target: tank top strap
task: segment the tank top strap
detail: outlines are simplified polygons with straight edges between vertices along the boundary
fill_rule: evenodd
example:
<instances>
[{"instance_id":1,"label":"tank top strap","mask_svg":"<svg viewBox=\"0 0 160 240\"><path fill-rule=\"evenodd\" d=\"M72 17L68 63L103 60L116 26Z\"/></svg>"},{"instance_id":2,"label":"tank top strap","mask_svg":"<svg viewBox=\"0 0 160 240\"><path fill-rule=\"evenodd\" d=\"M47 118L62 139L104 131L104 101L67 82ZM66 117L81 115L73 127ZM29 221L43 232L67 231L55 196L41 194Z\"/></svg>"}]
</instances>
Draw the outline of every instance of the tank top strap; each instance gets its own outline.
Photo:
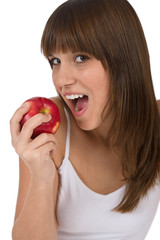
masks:
<instances>
[{"instance_id":1,"label":"tank top strap","mask_svg":"<svg viewBox=\"0 0 160 240\"><path fill-rule=\"evenodd\" d=\"M66 140L65 155L65 159L66 161L69 157L70 149L70 119L68 111L64 108L65 113L67 121L67 133Z\"/></svg>"}]
</instances>

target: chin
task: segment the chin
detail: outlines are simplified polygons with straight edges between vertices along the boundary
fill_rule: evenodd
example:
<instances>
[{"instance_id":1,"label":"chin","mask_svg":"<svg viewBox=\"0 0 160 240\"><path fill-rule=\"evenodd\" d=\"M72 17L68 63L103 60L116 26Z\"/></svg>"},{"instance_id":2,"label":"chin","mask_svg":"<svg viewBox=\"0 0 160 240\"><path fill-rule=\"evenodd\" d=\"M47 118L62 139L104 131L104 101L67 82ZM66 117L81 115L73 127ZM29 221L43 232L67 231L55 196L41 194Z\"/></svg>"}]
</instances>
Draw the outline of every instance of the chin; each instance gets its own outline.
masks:
<instances>
[{"instance_id":1,"label":"chin","mask_svg":"<svg viewBox=\"0 0 160 240\"><path fill-rule=\"evenodd\" d=\"M90 120L86 121L88 120L84 121L86 120L81 121L76 119L76 122L79 128L85 131L91 131L99 127L101 125L97 122L94 122Z\"/></svg>"}]
</instances>

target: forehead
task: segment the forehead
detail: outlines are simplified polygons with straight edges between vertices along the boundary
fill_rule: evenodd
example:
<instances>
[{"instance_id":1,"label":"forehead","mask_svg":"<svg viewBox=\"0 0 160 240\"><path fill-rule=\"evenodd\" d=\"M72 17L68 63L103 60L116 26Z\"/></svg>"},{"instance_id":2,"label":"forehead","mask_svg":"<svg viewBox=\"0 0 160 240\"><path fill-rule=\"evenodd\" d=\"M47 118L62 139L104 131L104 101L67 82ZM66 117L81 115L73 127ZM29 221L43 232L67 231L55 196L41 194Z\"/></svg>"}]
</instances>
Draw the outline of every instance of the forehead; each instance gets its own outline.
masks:
<instances>
[{"instance_id":1,"label":"forehead","mask_svg":"<svg viewBox=\"0 0 160 240\"><path fill-rule=\"evenodd\" d=\"M70 49L69 49L65 51L59 50L52 51L48 56L49 57L58 56L56 55L60 56L58 55L63 56L68 56L66 55L71 56L75 54L84 55L89 55L93 57L95 57L89 53L85 51L77 50L75 51L74 49L74 51Z\"/></svg>"},{"instance_id":2,"label":"forehead","mask_svg":"<svg viewBox=\"0 0 160 240\"><path fill-rule=\"evenodd\" d=\"M70 51L82 51L94 54L96 47L95 41L96 37L94 37L94 32L96 33L97 32L92 29L92 30L90 29L94 27L94 24L89 24L89 18L87 21L87 16L83 17L83 13L80 14L79 10L73 12L69 7L70 4L65 4L65 5L58 9L52 14L47 23L42 37L41 47L45 56L49 56L52 52L57 52L61 51L65 53L65 52Z\"/></svg>"},{"instance_id":3,"label":"forehead","mask_svg":"<svg viewBox=\"0 0 160 240\"><path fill-rule=\"evenodd\" d=\"M104 44L100 40L103 33L100 29L98 19L95 25L95 18L93 21L93 17L88 14L84 14L84 11L82 11L82 5L74 11L73 10L69 3L65 3L65 5L56 10L51 16L48 21L44 30L41 43L41 48L44 54L47 58L54 53L61 52L65 53L69 51L74 52L83 52L87 53L104 62L104 64L106 60L106 56L104 52ZM105 39L104 35L102 39ZM77 3L80 4L78 0ZM75 1L70 1L73 2ZM95 8L94 11L95 13ZM106 42L105 45L106 47Z\"/></svg>"}]
</instances>

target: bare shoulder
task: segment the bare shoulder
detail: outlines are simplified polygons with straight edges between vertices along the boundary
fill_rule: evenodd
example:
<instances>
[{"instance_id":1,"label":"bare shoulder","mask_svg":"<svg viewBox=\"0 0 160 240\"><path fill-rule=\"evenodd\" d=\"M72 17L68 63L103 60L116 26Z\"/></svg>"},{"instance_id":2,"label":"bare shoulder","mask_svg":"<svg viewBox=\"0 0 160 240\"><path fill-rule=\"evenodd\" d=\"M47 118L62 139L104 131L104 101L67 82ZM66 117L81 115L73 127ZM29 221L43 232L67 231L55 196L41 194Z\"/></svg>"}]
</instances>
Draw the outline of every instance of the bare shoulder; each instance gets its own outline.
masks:
<instances>
[{"instance_id":1,"label":"bare shoulder","mask_svg":"<svg viewBox=\"0 0 160 240\"><path fill-rule=\"evenodd\" d=\"M60 97L54 97L49 99L56 103L59 109L61 121L60 126L58 130L55 135L57 139L57 148L54 154L54 159L53 159L56 166L58 169L61 166L63 158L64 158L65 150L66 139L67 127L67 122L65 113L64 109L64 105Z\"/></svg>"}]
</instances>

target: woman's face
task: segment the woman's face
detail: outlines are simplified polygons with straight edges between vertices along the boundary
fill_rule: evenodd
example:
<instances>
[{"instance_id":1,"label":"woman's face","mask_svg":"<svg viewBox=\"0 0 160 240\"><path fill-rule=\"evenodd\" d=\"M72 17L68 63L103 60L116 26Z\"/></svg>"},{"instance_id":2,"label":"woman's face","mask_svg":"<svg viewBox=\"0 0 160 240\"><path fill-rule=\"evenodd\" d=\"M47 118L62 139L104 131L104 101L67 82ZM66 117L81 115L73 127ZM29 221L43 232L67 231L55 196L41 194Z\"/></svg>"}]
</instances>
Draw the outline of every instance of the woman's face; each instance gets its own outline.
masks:
<instances>
[{"instance_id":1,"label":"woman's face","mask_svg":"<svg viewBox=\"0 0 160 240\"><path fill-rule=\"evenodd\" d=\"M103 111L109 99L109 86L110 80L109 71L105 70L101 62L92 56L84 53L78 52L69 52L65 53L57 52L52 55L48 57L53 70L52 75L54 84L56 89L70 109L79 127L84 130L92 130L100 126L103 121L101 117Z\"/></svg>"}]
</instances>

